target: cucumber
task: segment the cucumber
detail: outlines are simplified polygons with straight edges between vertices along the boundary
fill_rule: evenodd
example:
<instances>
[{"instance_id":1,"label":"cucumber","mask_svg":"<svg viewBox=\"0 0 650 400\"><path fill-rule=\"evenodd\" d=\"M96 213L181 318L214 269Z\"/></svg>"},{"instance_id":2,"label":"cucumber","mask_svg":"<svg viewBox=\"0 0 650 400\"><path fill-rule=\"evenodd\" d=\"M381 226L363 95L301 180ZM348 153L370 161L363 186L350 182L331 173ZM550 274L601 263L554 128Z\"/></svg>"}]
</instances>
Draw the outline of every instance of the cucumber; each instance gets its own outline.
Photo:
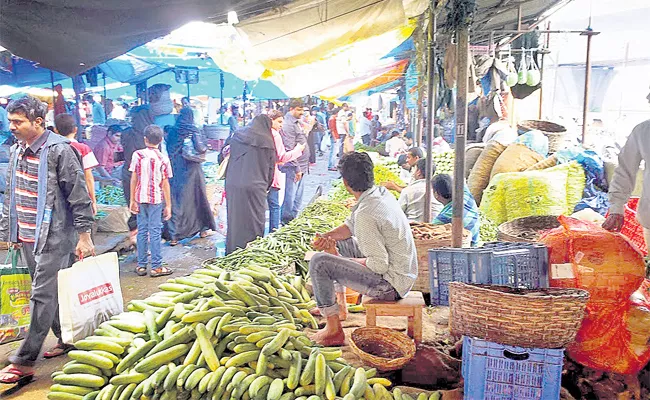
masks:
<instances>
[{"instance_id":1,"label":"cucumber","mask_svg":"<svg viewBox=\"0 0 650 400\"><path fill-rule=\"evenodd\" d=\"M82 363L91 365L101 369L109 369L113 368L114 364L111 360L105 357L87 351L77 350L73 350L68 353L68 356L72 359L78 361Z\"/></svg>"},{"instance_id":2,"label":"cucumber","mask_svg":"<svg viewBox=\"0 0 650 400\"><path fill-rule=\"evenodd\" d=\"M110 379L110 383L117 386L122 385L128 385L132 383L136 383L137 384L143 381L148 378L151 374L137 373L130 373L128 374L123 374L114 376Z\"/></svg>"},{"instance_id":3,"label":"cucumber","mask_svg":"<svg viewBox=\"0 0 650 400\"><path fill-rule=\"evenodd\" d=\"M63 392L83 396L94 391L94 389L80 386L68 385L55 384L50 387L50 392Z\"/></svg>"},{"instance_id":4,"label":"cucumber","mask_svg":"<svg viewBox=\"0 0 650 400\"><path fill-rule=\"evenodd\" d=\"M47 394L47 399L54 400L83 400L83 396L74 394L71 394L63 392L51 392Z\"/></svg>"},{"instance_id":5,"label":"cucumber","mask_svg":"<svg viewBox=\"0 0 650 400\"><path fill-rule=\"evenodd\" d=\"M58 384L74 386L79 386L91 388L99 388L107 384L104 378L89 374L62 374L55 377L53 381Z\"/></svg>"},{"instance_id":6,"label":"cucumber","mask_svg":"<svg viewBox=\"0 0 650 400\"><path fill-rule=\"evenodd\" d=\"M132 353L128 354L123 360L119 362L116 368L116 372L119 374L125 371L133 365L139 360L147 354L156 345L156 341L150 340L141 347L137 349Z\"/></svg>"},{"instance_id":7,"label":"cucumber","mask_svg":"<svg viewBox=\"0 0 650 400\"><path fill-rule=\"evenodd\" d=\"M101 369L91 365L75 362L71 364L64 366L63 371L66 374L73 374L77 373L90 374L99 376L103 376ZM57 390L52 390L55 391Z\"/></svg>"},{"instance_id":8,"label":"cucumber","mask_svg":"<svg viewBox=\"0 0 650 400\"><path fill-rule=\"evenodd\" d=\"M99 350L108 352L116 355L120 355L124 353L125 348L119 344L116 343L109 340L93 340L85 339L79 341L75 343L75 347L79 350L85 350L89 351L94 350Z\"/></svg>"},{"instance_id":9,"label":"cucumber","mask_svg":"<svg viewBox=\"0 0 650 400\"><path fill-rule=\"evenodd\" d=\"M170 362L184 355L191 349L187 344L179 344L155 354L148 356L136 364L135 368L136 372L145 372L150 371Z\"/></svg>"}]
</instances>

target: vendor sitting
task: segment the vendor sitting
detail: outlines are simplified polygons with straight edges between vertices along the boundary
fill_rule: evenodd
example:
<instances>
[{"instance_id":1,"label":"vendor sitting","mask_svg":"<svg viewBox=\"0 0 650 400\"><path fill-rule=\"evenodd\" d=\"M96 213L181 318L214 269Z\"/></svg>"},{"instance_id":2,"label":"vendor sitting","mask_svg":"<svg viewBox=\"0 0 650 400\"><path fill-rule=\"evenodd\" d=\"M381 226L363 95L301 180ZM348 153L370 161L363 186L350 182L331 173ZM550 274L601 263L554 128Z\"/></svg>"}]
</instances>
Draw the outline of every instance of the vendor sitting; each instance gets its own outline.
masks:
<instances>
[{"instance_id":1,"label":"vendor sitting","mask_svg":"<svg viewBox=\"0 0 650 400\"><path fill-rule=\"evenodd\" d=\"M400 172L400 178L405 181L408 180L410 185L416 180L414 176L414 167L418 161L425 157L421 148L417 147L408 150L407 154L401 155L398 159L398 164L402 168ZM390 190L394 190L401 193L401 191L407 186L400 186L393 182L383 182L380 184ZM406 177L401 174L406 173Z\"/></svg>"},{"instance_id":2,"label":"vendor sitting","mask_svg":"<svg viewBox=\"0 0 650 400\"><path fill-rule=\"evenodd\" d=\"M451 176L446 174L440 174L433 177L431 182L434 196L438 201L444 205L438 216L433 219L432 224L441 225L452 223L452 202L453 184ZM478 245L479 241L480 226L479 213L475 200L465 185L464 194L464 199L463 222L464 228L471 232L472 238L471 243L472 247Z\"/></svg>"},{"instance_id":3,"label":"vendor sitting","mask_svg":"<svg viewBox=\"0 0 650 400\"><path fill-rule=\"evenodd\" d=\"M309 267L316 301L321 314L328 319L325 328L314 335L312 339L325 346L338 346L344 344L345 337L339 315L345 316L346 310L340 310L339 303L345 307L345 287L374 298L392 301L406 296L417 278L417 258L415 245L408 220L393 195L386 188L374 186L373 164L368 154L355 152L342 156L338 167L347 190L357 201L351 215L344 224L327 233L318 235L313 245L316 250L325 252L316 254L312 257Z\"/></svg>"},{"instance_id":4,"label":"vendor sitting","mask_svg":"<svg viewBox=\"0 0 650 400\"><path fill-rule=\"evenodd\" d=\"M412 168L413 172L413 180L410 185L402 189L398 202L406 216L410 222L424 222L424 212L426 185L425 175L426 159L419 159ZM432 211L431 215L434 217L439 214L443 207L441 203L433 197L430 206ZM435 175L436 165L432 164L432 175Z\"/></svg>"}]
</instances>

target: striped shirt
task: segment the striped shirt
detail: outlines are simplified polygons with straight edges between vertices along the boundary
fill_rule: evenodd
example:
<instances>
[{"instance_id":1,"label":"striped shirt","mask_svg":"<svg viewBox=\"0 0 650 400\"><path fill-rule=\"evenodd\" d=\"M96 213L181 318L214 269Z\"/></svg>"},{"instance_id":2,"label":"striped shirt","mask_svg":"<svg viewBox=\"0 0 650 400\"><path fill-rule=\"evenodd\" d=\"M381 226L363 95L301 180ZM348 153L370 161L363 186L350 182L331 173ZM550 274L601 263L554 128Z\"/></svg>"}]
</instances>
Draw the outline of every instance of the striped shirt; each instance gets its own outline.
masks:
<instances>
[{"instance_id":1,"label":"striped shirt","mask_svg":"<svg viewBox=\"0 0 650 400\"><path fill-rule=\"evenodd\" d=\"M15 193L18 229L18 237L19 241L27 243L34 243L36 235L37 205L38 185L40 158L46 141L49 135L49 131L45 131L32 145L28 146L23 143L19 144L17 156L18 160L15 175L15 183L16 181Z\"/></svg>"},{"instance_id":2,"label":"striped shirt","mask_svg":"<svg viewBox=\"0 0 650 400\"><path fill-rule=\"evenodd\" d=\"M149 148L136 151L133 155L129 171L135 173L137 177L137 182L135 196L135 201L140 204L159 204L163 203L162 180L172 178L172 171L169 158L161 153L158 149Z\"/></svg>"},{"instance_id":3,"label":"striped shirt","mask_svg":"<svg viewBox=\"0 0 650 400\"><path fill-rule=\"evenodd\" d=\"M416 249L409 222L394 196L386 189L382 187L373 187L362 194L345 223L357 240L361 252L366 258L366 266L372 271L381 275L385 280L389 282L401 297L405 297L415 282L418 273Z\"/></svg>"}]
</instances>

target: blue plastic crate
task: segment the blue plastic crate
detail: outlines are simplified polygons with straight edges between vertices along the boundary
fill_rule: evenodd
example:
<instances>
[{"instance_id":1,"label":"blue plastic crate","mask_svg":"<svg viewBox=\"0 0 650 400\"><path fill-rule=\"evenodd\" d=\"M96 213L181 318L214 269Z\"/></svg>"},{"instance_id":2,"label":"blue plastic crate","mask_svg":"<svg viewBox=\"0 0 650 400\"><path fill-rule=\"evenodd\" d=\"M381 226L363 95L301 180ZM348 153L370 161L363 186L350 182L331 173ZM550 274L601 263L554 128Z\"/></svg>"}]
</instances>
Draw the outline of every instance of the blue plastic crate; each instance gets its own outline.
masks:
<instances>
[{"instance_id":1,"label":"blue plastic crate","mask_svg":"<svg viewBox=\"0 0 650 400\"><path fill-rule=\"evenodd\" d=\"M463 340L462 359L462 373L464 380L464 399L469 400L558 400L560 397L561 381L564 357L564 349L534 349L509 346L465 336Z\"/></svg>"},{"instance_id":2,"label":"blue plastic crate","mask_svg":"<svg viewBox=\"0 0 650 400\"><path fill-rule=\"evenodd\" d=\"M454 281L467 283L492 284L523 288L543 288L549 286L548 271L548 252L546 247L542 245L518 243L488 243L483 248L467 249L433 249L429 251L429 266L431 290L431 303L439 305L448 305L448 283Z\"/></svg>"}]
</instances>

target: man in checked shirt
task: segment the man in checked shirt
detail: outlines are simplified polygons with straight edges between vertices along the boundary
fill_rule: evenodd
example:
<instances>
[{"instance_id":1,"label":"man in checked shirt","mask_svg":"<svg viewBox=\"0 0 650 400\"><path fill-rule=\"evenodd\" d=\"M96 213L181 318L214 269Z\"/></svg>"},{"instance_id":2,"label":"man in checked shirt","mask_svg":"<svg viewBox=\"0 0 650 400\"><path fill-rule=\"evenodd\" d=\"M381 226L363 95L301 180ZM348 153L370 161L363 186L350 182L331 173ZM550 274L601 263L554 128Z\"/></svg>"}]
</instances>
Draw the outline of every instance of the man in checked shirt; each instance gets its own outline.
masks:
<instances>
[{"instance_id":1,"label":"man in checked shirt","mask_svg":"<svg viewBox=\"0 0 650 400\"><path fill-rule=\"evenodd\" d=\"M355 152L344 155L339 162L339 169L346 189L358 200L350 217L340 226L327 233L319 234L313 244L314 248L321 252L314 255L309 265L316 302L322 316L327 318L326 327L311 338L324 346L344 345L345 336L340 321L348 316L345 301L345 287L349 287L358 293L382 300L396 300L407 296L417 277L417 258L415 245L409 222L394 196L384 187L374 186L373 164L368 154Z\"/></svg>"}]
</instances>

